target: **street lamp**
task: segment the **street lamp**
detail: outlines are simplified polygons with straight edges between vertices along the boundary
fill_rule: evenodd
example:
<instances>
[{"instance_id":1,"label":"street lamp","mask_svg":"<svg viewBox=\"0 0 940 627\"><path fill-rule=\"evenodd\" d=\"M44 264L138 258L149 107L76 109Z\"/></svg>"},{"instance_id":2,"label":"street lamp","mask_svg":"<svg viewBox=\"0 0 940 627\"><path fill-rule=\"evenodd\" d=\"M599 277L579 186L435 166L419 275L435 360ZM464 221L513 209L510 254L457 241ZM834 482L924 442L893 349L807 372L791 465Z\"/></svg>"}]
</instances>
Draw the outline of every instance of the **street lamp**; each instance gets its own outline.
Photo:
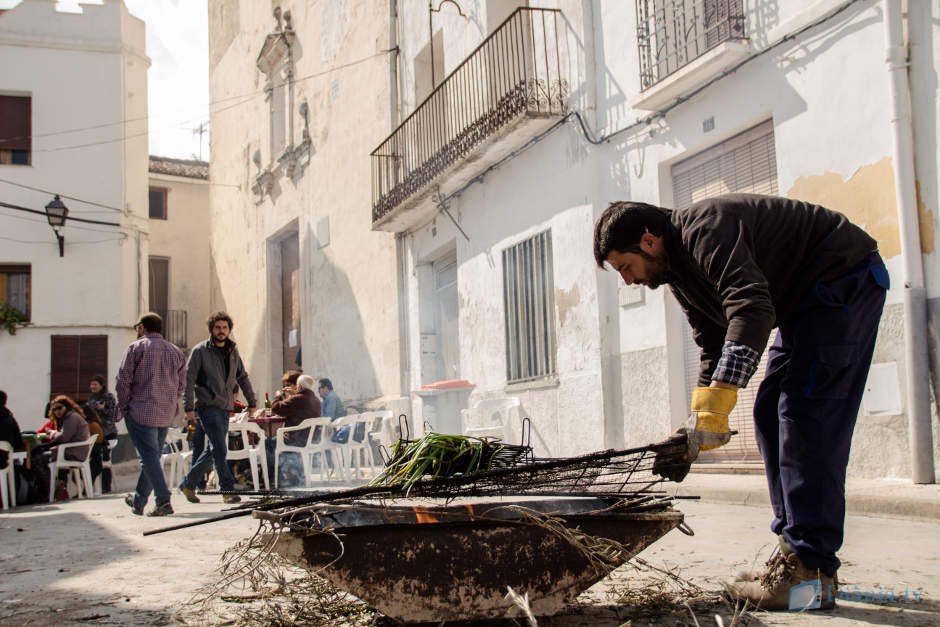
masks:
<instances>
[{"instance_id":1,"label":"street lamp","mask_svg":"<svg viewBox=\"0 0 940 627\"><path fill-rule=\"evenodd\" d=\"M60 234L59 229L64 227L68 213L68 209L60 199L57 193L53 200L45 206L46 213L48 222L53 229L57 238L59 249L60 257L64 257L64 236Z\"/></svg>"}]
</instances>

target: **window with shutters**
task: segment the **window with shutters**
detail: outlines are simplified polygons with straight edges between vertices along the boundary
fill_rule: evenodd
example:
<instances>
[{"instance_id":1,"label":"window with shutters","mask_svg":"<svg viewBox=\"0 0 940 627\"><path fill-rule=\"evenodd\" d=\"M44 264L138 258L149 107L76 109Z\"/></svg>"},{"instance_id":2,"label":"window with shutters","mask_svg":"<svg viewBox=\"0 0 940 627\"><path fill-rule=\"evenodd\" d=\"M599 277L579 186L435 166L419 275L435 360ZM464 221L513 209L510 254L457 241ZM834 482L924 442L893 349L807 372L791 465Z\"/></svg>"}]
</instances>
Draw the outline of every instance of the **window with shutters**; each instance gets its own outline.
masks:
<instances>
[{"instance_id":1,"label":"window with shutters","mask_svg":"<svg viewBox=\"0 0 940 627\"><path fill-rule=\"evenodd\" d=\"M778 194L773 122L769 120L672 166L672 173L674 207L686 207L697 201L727 193L755 193L773 195ZM738 402L729 418L730 428L739 432L727 446L701 453L699 461L756 462L761 460L755 437L753 422L753 407L757 389L764 376L766 365L766 350L761 359L757 370L746 388L739 391ZM692 338L691 328L685 323L684 343L687 402L691 402L691 390L697 385L700 351Z\"/></svg>"},{"instance_id":2,"label":"window with shutters","mask_svg":"<svg viewBox=\"0 0 940 627\"><path fill-rule=\"evenodd\" d=\"M31 96L7 95L0 95L0 165L31 165Z\"/></svg>"},{"instance_id":3,"label":"window with shutters","mask_svg":"<svg viewBox=\"0 0 940 627\"><path fill-rule=\"evenodd\" d=\"M640 65L641 89L647 89L723 42L732 39L745 38L745 19L742 0L637 0L637 36Z\"/></svg>"},{"instance_id":4,"label":"window with shutters","mask_svg":"<svg viewBox=\"0 0 940 627\"><path fill-rule=\"evenodd\" d=\"M27 264L0 264L0 304L7 304L15 308L23 314L25 321L29 321L31 313L31 266Z\"/></svg>"},{"instance_id":5,"label":"window with shutters","mask_svg":"<svg viewBox=\"0 0 940 627\"><path fill-rule=\"evenodd\" d=\"M63 393L82 404L90 396L89 385L92 376L99 374L108 379L107 357L108 344L106 335L52 335L51 340L51 366L50 397Z\"/></svg>"},{"instance_id":6,"label":"window with shutters","mask_svg":"<svg viewBox=\"0 0 940 627\"><path fill-rule=\"evenodd\" d=\"M556 374L556 340L554 322L554 296L552 243L550 231L545 231L504 250L502 254L507 372L507 381L511 383L532 380Z\"/></svg>"}]
</instances>

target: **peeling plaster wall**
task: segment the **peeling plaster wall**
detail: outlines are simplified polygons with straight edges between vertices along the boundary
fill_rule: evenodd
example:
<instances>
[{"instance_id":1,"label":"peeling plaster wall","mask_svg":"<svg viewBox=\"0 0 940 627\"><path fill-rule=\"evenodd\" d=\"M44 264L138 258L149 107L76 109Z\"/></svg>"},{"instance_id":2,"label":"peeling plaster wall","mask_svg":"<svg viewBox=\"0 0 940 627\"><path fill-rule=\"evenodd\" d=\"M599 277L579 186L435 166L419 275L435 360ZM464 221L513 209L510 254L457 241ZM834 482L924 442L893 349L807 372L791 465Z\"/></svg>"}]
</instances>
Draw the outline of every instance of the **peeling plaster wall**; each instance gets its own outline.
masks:
<instances>
[{"instance_id":1,"label":"peeling plaster wall","mask_svg":"<svg viewBox=\"0 0 940 627\"><path fill-rule=\"evenodd\" d=\"M441 214L405 237L409 378L414 388L421 379L419 330L426 315L420 312L420 282L427 279L428 263L454 241L458 260L460 375L476 385L472 398L518 395L533 421L537 451L558 455L661 438L687 415L681 318L665 289L624 293L615 274L596 269L590 248L593 223L611 200L633 199L671 206L671 166L768 119L774 120L778 194L820 203L843 212L877 238L894 280L874 362L896 362L902 374L899 239L894 193L889 92L880 2L861 0L834 17L763 54L648 124L630 125L651 114L632 105L640 91L635 4L562 1L540 5L561 7L566 25L567 66L573 70L569 107L583 116L594 138L629 127L601 145L588 144L574 119L470 187L448 205L469 241ZM534 386L506 386L501 250L547 228L553 232L558 377ZM929 295L940 293L935 246L938 201L936 131L940 110L936 105L937 22L932 3L911 3L912 33L912 77L917 153L918 200ZM859 476L902 476L910 470L905 416L861 417L849 470ZM759 52L844 4L838 0L821 0L810 5L745 2L752 51ZM443 35L444 68L450 72L481 39L492 24L486 11L500 3L460 2L468 19L460 18L450 5L434 17L434 31ZM416 58L428 44L427 6L418 0L400 2L402 115L415 109ZM892 448L888 455L878 448L886 441ZM706 131L703 122L711 117L714 127Z\"/></svg>"},{"instance_id":2,"label":"peeling plaster wall","mask_svg":"<svg viewBox=\"0 0 940 627\"><path fill-rule=\"evenodd\" d=\"M296 1L263 3L210 1L210 41L218 41L219 58L210 71L211 100L226 104L212 108L212 183L210 198L212 217L212 309L228 309L235 321L234 333L257 391L274 390L281 373L280 266L279 241L295 234L299 240L301 333L304 371L313 376L331 378L339 395L348 403L401 394L401 347L399 335L398 262L394 235L371 231L371 190L369 154L393 128L388 89L388 3L354 0L313 4ZM310 161L292 176L278 171L273 188L260 202L252 188L259 170L251 156L259 150L262 169L274 164L269 149L268 105L264 92L266 78L254 65L267 35L276 29L271 7L291 12L295 32L294 145L300 144L303 122L298 109L302 102L309 103Z\"/></svg>"}]
</instances>

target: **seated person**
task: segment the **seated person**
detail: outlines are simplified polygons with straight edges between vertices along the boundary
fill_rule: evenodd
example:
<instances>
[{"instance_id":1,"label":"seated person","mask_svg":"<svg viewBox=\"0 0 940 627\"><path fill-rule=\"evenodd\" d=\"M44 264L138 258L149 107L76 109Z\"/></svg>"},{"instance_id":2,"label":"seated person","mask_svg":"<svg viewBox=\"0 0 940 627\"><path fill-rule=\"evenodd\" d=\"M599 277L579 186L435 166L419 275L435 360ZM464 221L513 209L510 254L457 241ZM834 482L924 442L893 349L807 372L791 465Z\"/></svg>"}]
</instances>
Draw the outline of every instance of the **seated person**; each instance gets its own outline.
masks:
<instances>
[{"instance_id":1,"label":"seated person","mask_svg":"<svg viewBox=\"0 0 940 627\"><path fill-rule=\"evenodd\" d=\"M298 370L289 370L283 374L280 380L283 387L275 393L275 400L280 397L283 398L290 395L294 392L297 380L302 374L302 372Z\"/></svg>"},{"instance_id":2,"label":"seated person","mask_svg":"<svg viewBox=\"0 0 940 627\"><path fill-rule=\"evenodd\" d=\"M40 446L42 457L51 457L51 451L47 447L88 440L90 436L90 431L83 411L73 400L66 396L58 395L52 401L50 410L60 428L49 434L50 443ZM89 452L87 446L69 448L65 453L66 459L75 460L84 460ZM56 500L68 499L68 494L65 490L65 485L61 473L56 483ZM37 456L35 450L31 458L35 459Z\"/></svg>"},{"instance_id":3,"label":"seated person","mask_svg":"<svg viewBox=\"0 0 940 627\"><path fill-rule=\"evenodd\" d=\"M49 434L50 443L57 445L84 441L90 437L90 430L83 411L72 399L63 395L54 398L51 404L51 411L55 417L57 423L61 427ZM72 460L84 460L88 453L88 447L75 447L66 451L65 458Z\"/></svg>"},{"instance_id":4,"label":"seated person","mask_svg":"<svg viewBox=\"0 0 940 627\"><path fill-rule=\"evenodd\" d=\"M285 418L285 426L292 427L299 425L305 419L320 416L321 404L314 390L315 382L313 378L308 375L299 375L295 383L287 392L280 396L276 395L271 407L272 413ZM306 442L308 435L308 430L303 430L285 434L286 442L298 446L303 446ZM274 477L274 452L276 448L277 440L275 436L267 439L266 444L268 456L269 477Z\"/></svg>"},{"instance_id":5,"label":"seated person","mask_svg":"<svg viewBox=\"0 0 940 627\"><path fill-rule=\"evenodd\" d=\"M20 430L19 426L12 413L6 406L7 395L4 391L0 390L0 440L10 443L15 451L24 451L25 447ZM6 468L9 462L7 451L0 451L0 468Z\"/></svg>"}]
</instances>

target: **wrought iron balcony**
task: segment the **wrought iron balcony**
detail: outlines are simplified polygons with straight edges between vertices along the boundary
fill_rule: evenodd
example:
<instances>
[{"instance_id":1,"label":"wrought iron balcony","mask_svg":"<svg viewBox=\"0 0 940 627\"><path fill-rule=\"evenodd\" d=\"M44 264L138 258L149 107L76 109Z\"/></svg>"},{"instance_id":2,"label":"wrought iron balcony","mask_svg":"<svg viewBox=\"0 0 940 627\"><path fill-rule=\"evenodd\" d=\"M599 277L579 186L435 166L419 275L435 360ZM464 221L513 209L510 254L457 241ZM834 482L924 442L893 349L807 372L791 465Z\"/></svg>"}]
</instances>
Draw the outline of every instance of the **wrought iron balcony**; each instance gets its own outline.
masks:
<instances>
[{"instance_id":1,"label":"wrought iron balcony","mask_svg":"<svg viewBox=\"0 0 940 627\"><path fill-rule=\"evenodd\" d=\"M371 153L373 229L401 231L421 216L402 216L403 212L426 198L434 183L469 180L475 173L458 173L473 155L477 157L497 139L503 139L527 120L553 121L567 112L568 82L563 70L564 56L559 52L561 13L558 9L519 8L496 29Z\"/></svg>"},{"instance_id":2,"label":"wrought iron balcony","mask_svg":"<svg viewBox=\"0 0 940 627\"><path fill-rule=\"evenodd\" d=\"M646 90L723 42L745 38L745 19L742 0L636 0L637 28L640 68L641 89Z\"/></svg>"}]
</instances>

